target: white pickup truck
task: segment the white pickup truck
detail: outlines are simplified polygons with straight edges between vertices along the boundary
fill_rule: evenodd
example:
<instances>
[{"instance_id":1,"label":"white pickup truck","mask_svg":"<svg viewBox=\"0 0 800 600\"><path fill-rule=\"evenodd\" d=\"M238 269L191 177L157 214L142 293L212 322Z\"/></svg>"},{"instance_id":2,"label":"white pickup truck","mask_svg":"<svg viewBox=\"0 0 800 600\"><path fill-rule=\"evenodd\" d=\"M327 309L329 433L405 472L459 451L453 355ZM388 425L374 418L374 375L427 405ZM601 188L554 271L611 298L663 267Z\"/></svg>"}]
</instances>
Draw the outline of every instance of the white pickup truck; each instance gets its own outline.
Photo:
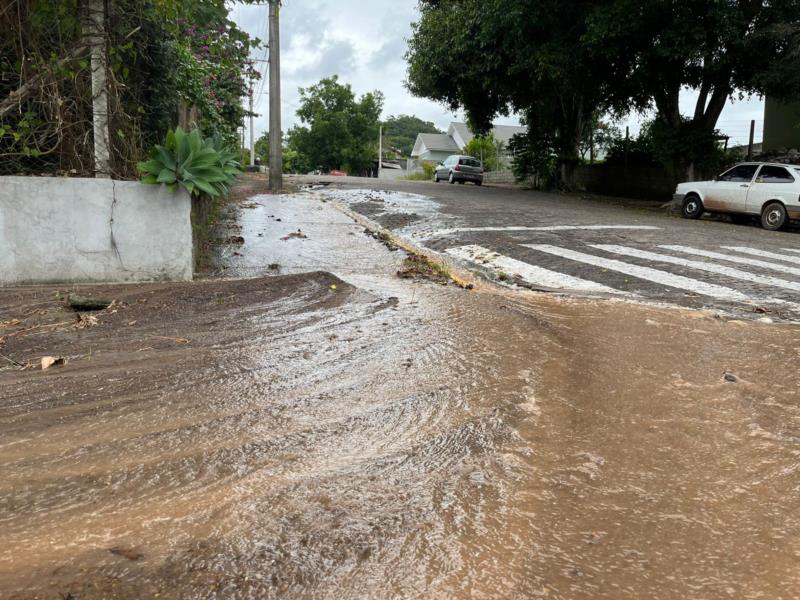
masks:
<instances>
[{"instance_id":1,"label":"white pickup truck","mask_svg":"<svg viewBox=\"0 0 800 600\"><path fill-rule=\"evenodd\" d=\"M747 219L758 215L764 228L770 230L782 229L790 220L800 220L800 165L792 165L772 163L742 163L733 167L711 181L687 182L678 184L673 199L681 208L682 217L696 220L705 212L730 213L734 221Z\"/></svg>"}]
</instances>

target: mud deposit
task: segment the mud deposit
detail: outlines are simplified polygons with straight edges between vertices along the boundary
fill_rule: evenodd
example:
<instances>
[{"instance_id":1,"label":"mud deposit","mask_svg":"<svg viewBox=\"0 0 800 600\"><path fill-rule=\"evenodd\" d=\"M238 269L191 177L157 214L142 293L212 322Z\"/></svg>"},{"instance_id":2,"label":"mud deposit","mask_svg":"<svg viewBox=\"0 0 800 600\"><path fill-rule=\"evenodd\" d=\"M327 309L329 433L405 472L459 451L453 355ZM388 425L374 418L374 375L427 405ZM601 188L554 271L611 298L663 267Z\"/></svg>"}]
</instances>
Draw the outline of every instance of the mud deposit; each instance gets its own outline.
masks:
<instances>
[{"instance_id":1,"label":"mud deposit","mask_svg":"<svg viewBox=\"0 0 800 600\"><path fill-rule=\"evenodd\" d=\"M283 219L306 201L258 198L265 206L245 210L242 269L255 271L276 256L288 271L308 262L326 227L341 237L343 247L326 250L340 277L323 272L187 284L81 287L81 294L113 298L116 304L79 329L53 287L0 290L0 353L23 365L47 355L67 357L65 366L23 370L3 360L0 384L0 596L14 598L609 598L797 598L800 570L800 329L794 326L720 320L704 313L598 301L568 301L534 294L475 291L400 280L393 275L401 259L346 222L312 223L313 200L293 224ZM308 238L280 242L299 223ZM362 264L344 260L361 247L370 254Z\"/></svg>"}]
</instances>

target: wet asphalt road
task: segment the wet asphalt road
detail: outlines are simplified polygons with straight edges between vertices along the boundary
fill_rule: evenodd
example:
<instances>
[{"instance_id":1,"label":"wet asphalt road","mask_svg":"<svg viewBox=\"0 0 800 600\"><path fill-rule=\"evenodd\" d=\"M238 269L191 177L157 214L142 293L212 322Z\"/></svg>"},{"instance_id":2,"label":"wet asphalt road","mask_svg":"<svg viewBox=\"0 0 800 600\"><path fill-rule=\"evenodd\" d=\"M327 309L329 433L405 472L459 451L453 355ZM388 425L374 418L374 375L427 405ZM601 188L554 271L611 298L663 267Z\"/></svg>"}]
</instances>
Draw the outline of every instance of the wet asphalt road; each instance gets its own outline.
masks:
<instances>
[{"instance_id":1,"label":"wet asphalt road","mask_svg":"<svg viewBox=\"0 0 800 600\"><path fill-rule=\"evenodd\" d=\"M737 226L724 217L709 215L695 222L670 215L663 202L602 198L585 195L552 194L511 188L410 181L392 181L352 178L328 178L337 188L387 190L399 193L374 201L356 195L345 198L351 207L411 240L458 260L463 266L480 269L490 277L506 281L515 280L535 289L549 289L582 295L596 292L698 308L707 307L737 314L793 320L800 318L800 229L772 232L761 229L757 223ZM409 193L431 198L428 204L407 200ZM538 272L527 274L531 265Z\"/></svg>"}]
</instances>

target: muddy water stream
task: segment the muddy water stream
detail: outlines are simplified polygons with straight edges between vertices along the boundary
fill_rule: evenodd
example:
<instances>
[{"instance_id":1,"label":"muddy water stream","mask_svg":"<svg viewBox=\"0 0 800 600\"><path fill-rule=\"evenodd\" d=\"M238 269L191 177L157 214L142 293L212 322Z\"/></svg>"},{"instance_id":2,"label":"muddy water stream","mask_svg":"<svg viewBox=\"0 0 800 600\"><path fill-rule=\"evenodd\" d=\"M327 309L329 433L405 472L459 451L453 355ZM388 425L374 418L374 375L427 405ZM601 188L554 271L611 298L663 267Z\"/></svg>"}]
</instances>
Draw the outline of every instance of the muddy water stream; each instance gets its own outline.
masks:
<instances>
[{"instance_id":1,"label":"muddy water stream","mask_svg":"<svg viewBox=\"0 0 800 600\"><path fill-rule=\"evenodd\" d=\"M343 221L338 226L352 252L368 245L370 268L330 259L344 282L322 275L276 278L276 293L229 288L216 282L211 303L195 287L181 297L201 308L177 317L168 300L151 299L139 326L191 342L177 347L98 326L77 341L95 348L91 360L73 360L62 373L0 371L0 594L11 597L227 598L295 597L426 598L797 598L800 587L800 411L799 382L800 328L720 320L704 313L488 291L473 292L397 280L390 276L399 259ZM267 224L274 204L244 216L245 267L256 270L257 233L283 234ZM303 212L306 242L331 214Z\"/></svg>"}]
</instances>

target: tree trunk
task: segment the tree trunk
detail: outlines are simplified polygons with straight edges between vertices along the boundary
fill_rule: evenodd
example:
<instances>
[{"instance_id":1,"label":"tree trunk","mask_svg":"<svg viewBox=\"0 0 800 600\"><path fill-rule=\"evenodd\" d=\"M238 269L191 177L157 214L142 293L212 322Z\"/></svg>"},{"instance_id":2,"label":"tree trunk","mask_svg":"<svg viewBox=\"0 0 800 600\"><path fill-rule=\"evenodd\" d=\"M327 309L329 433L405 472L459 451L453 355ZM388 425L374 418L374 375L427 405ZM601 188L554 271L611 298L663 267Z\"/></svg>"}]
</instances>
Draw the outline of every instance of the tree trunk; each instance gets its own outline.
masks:
<instances>
[{"instance_id":1,"label":"tree trunk","mask_svg":"<svg viewBox=\"0 0 800 600\"><path fill-rule=\"evenodd\" d=\"M107 178L111 177L109 130L107 70L106 19L105 0L86 0L86 14L83 23L83 36L91 50L91 72L93 127L94 153L94 166L95 176L99 178Z\"/></svg>"},{"instance_id":2,"label":"tree trunk","mask_svg":"<svg viewBox=\"0 0 800 600\"><path fill-rule=\"evenodd\" d=\"M582 136L584 120L591 117L583 113L584 99L579 96L571 98L566 102L562 101L562 124L559 135L560 139L559 156L559 170L560 186L567 190L575 190L574 171L580 159L580 143Z\"/></svg>"}]
</instances>

